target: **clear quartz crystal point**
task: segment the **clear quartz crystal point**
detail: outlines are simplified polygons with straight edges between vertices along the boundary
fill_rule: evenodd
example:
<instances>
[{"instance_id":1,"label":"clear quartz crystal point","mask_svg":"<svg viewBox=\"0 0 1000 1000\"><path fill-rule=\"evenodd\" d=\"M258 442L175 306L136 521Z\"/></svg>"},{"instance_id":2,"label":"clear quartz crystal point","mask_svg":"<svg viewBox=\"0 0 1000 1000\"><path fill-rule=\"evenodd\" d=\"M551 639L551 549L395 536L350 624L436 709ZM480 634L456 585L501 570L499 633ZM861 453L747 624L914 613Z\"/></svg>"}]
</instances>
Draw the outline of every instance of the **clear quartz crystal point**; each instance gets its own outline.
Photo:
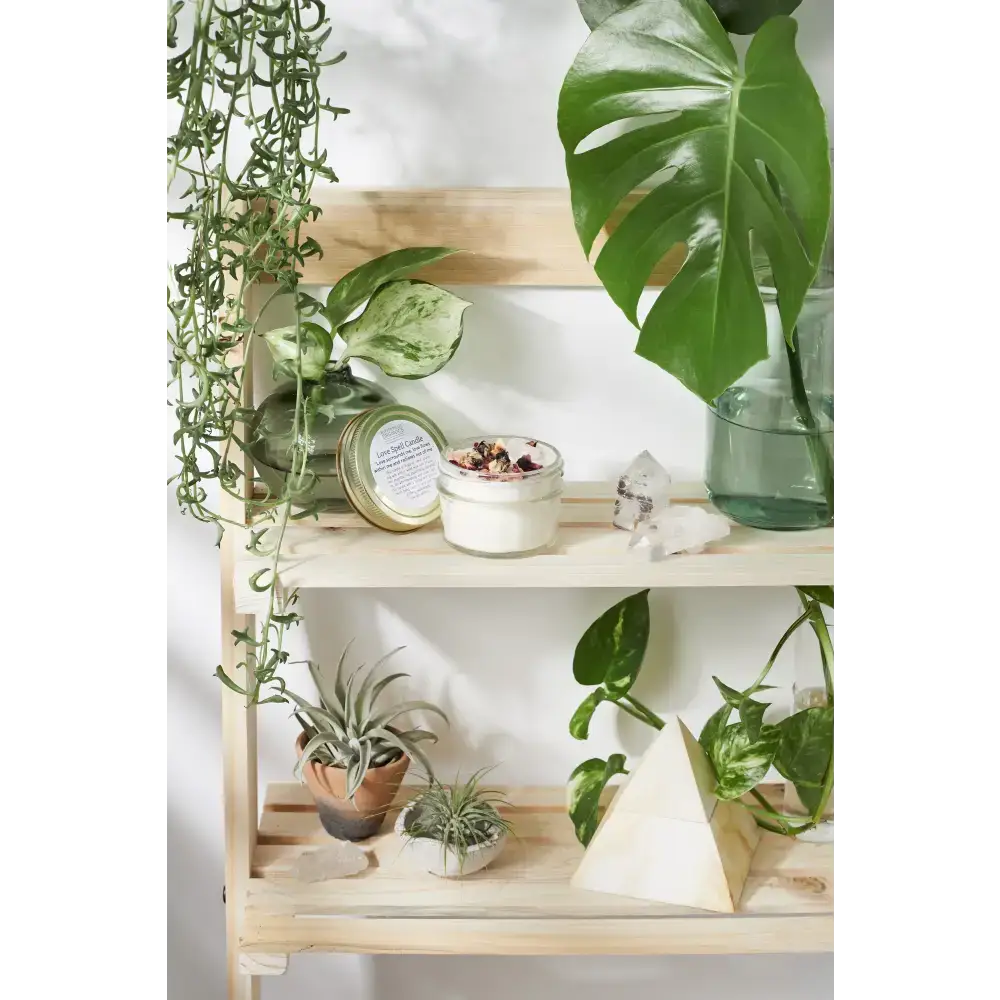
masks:
<instances>
[{"instance_id":1,"label":"clear quartz crystal point","mask_svg":"<svg viewBox=\"0 0 1000 1000\"><path fill-rule=\"evenodd\" d=\"M669 474L648 451L644 450L634 458L618 480L613 520L614 526L631 531L657 513L669 506L669 488L671 481Z\"/></svg>"}]
</instances>

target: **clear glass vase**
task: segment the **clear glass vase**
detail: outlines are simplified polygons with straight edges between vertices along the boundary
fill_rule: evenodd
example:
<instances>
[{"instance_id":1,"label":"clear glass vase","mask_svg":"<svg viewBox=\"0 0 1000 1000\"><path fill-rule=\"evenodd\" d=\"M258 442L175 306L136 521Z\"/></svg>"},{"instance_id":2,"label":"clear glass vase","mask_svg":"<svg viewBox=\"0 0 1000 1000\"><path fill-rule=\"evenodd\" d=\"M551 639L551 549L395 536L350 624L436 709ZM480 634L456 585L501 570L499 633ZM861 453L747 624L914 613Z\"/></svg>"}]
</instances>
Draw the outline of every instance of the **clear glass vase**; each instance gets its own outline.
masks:
<instances>
[{"instance_id":1,"label":"clear glass vase","mask_svg":"<svg viewBox=\"0 0 1000 1000\"><path fill-rule=\"evenodd\" d=\"M805 624L796 633L793 640L794 662L794 675L791 693L790 715L810 708L825 707L829 704L822 660L816 636L812 628ZM801 835L803 839L813 841L832 842L834 834L834 798L832 790L819 823L816 828ZM791 782L786 782L782 811L787 815L807 820L811 818L810 811L803 803L796 788ZM831 645L834 641L834 629L831 610L826 609L824 615Z\"/></svg>"},{"instance_id":2,"label":"clear glass vase","mask_svg":"<svg viewBox=\"0 0 1000 1000\"><path fill-rule=\"evenodd\" d=\"M767 323L769 357L752 368L709 407L706 484L711 500L722 513L741 524L772 530L798 530L822 527L833 523L833 269L824 270L808 293L796 327L794 350L784 339L774 287L760 285Z\"/></svg>"},{"instance_id":3,"label":"clear glass vase","mask_svg":"<svg viewBox=\"0 0 1000 1000\"><path fill-rule=\"evenodd\" d=\"M354 416L373 407L395 402L394 396L378 384L356 376L346 366L336 371L327 371L322 382L307 381L304 385L305 404L303 419L308 452L307 469L317 477L307 499L331 502L330 506L345 506L346 502L337 471L337 452L342 431ZM280 494L291 465L296 398L296 382L287 382L277 387L257 408L250 426L250 450L259 473L273 493Z\"/></svg>"}]
</instances>

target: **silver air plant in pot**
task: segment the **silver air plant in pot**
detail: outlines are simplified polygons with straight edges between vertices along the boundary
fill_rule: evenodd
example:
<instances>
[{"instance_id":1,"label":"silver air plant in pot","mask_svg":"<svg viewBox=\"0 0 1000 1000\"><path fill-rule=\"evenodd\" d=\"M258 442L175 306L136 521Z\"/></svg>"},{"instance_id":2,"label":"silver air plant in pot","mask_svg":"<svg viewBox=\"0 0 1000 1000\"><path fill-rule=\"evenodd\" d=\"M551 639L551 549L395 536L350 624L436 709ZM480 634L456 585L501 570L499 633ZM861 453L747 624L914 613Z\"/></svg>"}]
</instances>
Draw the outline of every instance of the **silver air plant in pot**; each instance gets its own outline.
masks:
<instances>
[{"instance_id":1,"label":"silver air plant in pot","mask_svg":"<svg viewBox=\"0 0 1000 1000\"><path fill-rule=\"evenodd\" d=\"M501 852L512 825L501 814L498 807L509 805L501 793L481 788L480 781L488 769L479 769L465 783L457 780L449 787L429 776L428 787L417 795L399 815L395 830L406 842L406 850L413 864L441 877L455 877L476 871L491 863Z\"/></svg>"},{"instance_id":2,"label":"silver air plant in pot","mask_svg":"<svg viewBox=\"0 0 1000 1000\"><path fill-rule=\"evenodd\" d=\"M398 672L378 678L380 667L403 646L381 658L366 674L364 664L345 675L344 668L350 642L341 656L332 686L314 663L308 667L321 698L318 706L287 690L286 695L299 706L294 715L303 729L296 744L299 758L295 771L297 777L306 782L314 796L323 827L335 838L359 840L377 832L413 758L430 774L432 767L420 744L438 740L436 734L420 728L404 729L393 723L405 713L422 710L437 714L447 723L443 710L426 701L404 701L380 710L376 703L391 684L410 675Z\"/></svg>"}]
</instances>

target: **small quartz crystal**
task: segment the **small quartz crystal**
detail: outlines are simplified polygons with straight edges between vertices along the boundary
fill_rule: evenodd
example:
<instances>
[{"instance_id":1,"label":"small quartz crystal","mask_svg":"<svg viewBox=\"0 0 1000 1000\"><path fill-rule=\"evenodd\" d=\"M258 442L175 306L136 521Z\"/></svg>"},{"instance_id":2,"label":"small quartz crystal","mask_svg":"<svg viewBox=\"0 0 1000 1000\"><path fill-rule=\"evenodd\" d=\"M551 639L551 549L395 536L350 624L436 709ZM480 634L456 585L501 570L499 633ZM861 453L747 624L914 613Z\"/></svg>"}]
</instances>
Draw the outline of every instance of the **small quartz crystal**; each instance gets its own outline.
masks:
<instances>
[{"instance_id":1,"label":"small quartz crystal","mask_svg":"<svg viewBox=\"0 0 1000 1000\"><path fill-rule=\"evenodd\" d=\"M669 496L670 476L649 452L644 450L633 459L618 481L613 520L614 526L631 531L669 506Z\"/></svg>"},{"instance_id":2,"label":"small quartz crystal","mask_svg":"<svg viewBox=\"0 0 1000 1000\"><path fill-rule=\"evenodd\" d=\"M293 874L299 880L305 882L315 882L355 875L365 870L369 865L369 857L364 851L351 842L335 840L330 844L303 854L297 860Z\"/></svg>"},{"instance_id":3,"label":"small quartz crystal","mask_svg":"<svg viewBox=\"0 0 1000 1000\"><path fill-rule=\"evenodd\" d=\"M636 526L633 536L629 540L628 547L649 546L651 559L657 560L678 552L695 553L702 551L707 544L725 537L730 533L730 525L725 517L696 506L674 505Z\"/></svg>"}]
</instances>

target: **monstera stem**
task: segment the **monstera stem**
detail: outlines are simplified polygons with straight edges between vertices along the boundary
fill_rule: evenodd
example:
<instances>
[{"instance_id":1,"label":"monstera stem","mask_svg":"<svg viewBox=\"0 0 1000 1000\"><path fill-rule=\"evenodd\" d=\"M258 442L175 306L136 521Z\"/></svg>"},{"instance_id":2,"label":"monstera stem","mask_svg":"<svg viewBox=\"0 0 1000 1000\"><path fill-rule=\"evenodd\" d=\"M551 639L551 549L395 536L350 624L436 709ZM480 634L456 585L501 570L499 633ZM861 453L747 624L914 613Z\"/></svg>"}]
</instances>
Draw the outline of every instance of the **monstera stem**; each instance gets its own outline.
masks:
<instances>
[{"instance_id":1,"label":"monstera stem","mask_svg":"<svg viewBox=\"0 0 1000 1000\"><path fill-rule=\"evenodd\" d=\"M834 503L834 478L832 457L820 433L818 423L810 405L806 391L799 353L798 329L794 327L790 344L788 339L783 339L789 370L793 401L802 423L807 430L806 441L813 467L824 493L831 521L833 517Z\"/></svg>"},{"instance_id":2,"label":"monstera stem","mask_svg":"<svg viewBox=\"0 0 1000 1000\"><path fill-rule=\"evenodd\" d=\"M783 338L784 345L789 371L793 402L803 425L806 429L807 444L813 469L821 486L828 506L829 515L832 522L834 507L834 480L832 456L820 434L819 426L808 399L800 357L797 325L792 331L791 338ZM780 203L782 198L780 186L777 178L769 168L765 167L768 183ZM774 303L778 306L777 291Z\"/></svg>"}]
</instances>

